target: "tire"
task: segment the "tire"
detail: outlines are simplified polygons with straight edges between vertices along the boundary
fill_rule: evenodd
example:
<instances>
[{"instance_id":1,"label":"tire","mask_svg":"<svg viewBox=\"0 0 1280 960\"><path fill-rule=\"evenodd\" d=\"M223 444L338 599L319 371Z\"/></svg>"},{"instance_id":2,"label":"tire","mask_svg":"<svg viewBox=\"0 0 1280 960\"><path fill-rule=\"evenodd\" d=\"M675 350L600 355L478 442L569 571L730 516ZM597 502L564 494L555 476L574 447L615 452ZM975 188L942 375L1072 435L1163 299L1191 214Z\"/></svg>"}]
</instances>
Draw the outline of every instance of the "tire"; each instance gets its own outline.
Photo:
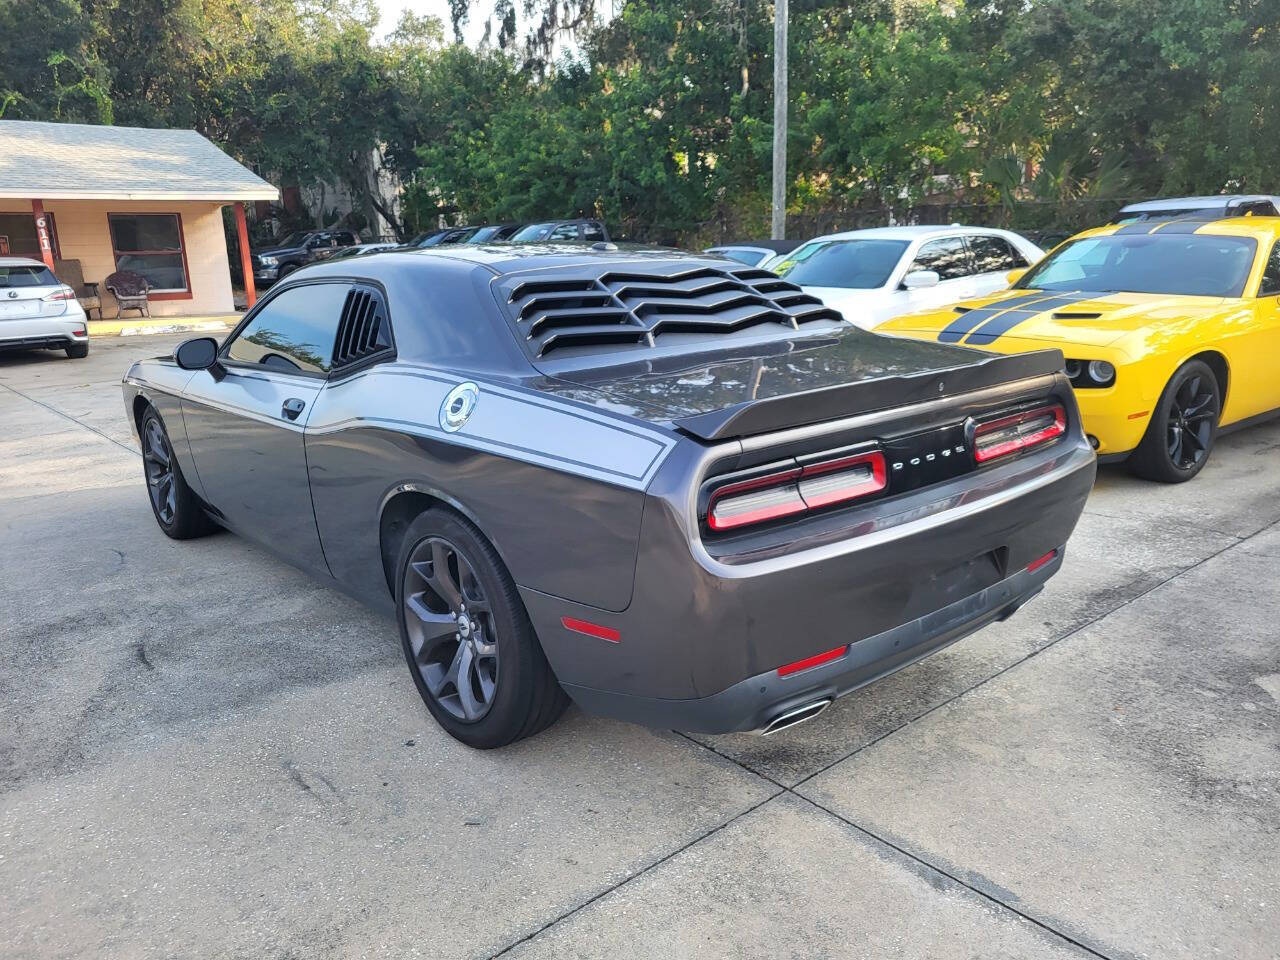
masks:
<instances>
[{"instance_id":1,"label":"tire","mask_svg":"<svg viewBox=\"0 0 1280 960\"><path fill-rule=\"evenodd\" d=\"M298 265L289 263L280 266L276 278L277 282L283 280L290 274L298 269Z\"/></svg>"},{"instance_id":2,"label":"tire","mask_svg":"<svg viewBox=\"0 0 1280 960\"><path fill-rule=\"evenodd\" d=\"M65 348L65 352L68 358L73 359L83 359L87 357L89 352L89 345L87 341L83 343L73 343Z\"/></svg>"},{"instance_id":3,"label":"tire","mask_svg":"<svg viewBox=\"0 0 1280 960\"><path fill-rule=\"evenodd\" d=\"M403 650L417 689L432 716L449 735L472 748L489 749L504 746L531 736L550 726L564 711L569 701L547 662L514 583L491 544L472 523L449 509L432 508L415 519L406 533L396 568L396 607Z\"/></svg>"},{"instance_id":4,"label":"tire","mask_svg":"<svg viewBox=\"0 0 1280 960\"><path fill-rule=\"evenodd\" d=\"M154 516L163 532L172 539L181 540L196 538L213 532L218 528L204 511L201 501L185 481L162 420L154 408L148 407L143 415L140 436L143 453L144 476Z\"/></svg>"},{"instance_id":5,"label":"tire","mask_svg":"<svg viewBox=\"0 0 1280 960\"><path fill-rule=\"evenodd\" d=\"M1145 479L1168 483L1186 482L1196 476L1207 462L1216 439L1221 408L1221 389L1211 368L1201 360L1190 360L1177 370L1164 389L1142 440L1128 460L1129 469L1136 475Z\"/></svg>"}]
</instances>

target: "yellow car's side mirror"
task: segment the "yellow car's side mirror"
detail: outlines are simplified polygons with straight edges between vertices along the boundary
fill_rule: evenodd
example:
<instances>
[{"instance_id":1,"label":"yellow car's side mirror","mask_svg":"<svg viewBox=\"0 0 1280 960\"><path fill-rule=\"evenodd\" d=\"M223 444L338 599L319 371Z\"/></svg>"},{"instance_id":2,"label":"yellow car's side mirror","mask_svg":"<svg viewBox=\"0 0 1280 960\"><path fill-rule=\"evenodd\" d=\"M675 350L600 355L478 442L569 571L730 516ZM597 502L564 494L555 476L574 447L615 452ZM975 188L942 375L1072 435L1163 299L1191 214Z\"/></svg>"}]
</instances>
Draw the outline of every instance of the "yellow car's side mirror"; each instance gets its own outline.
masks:
<instances>
[{"instance_id":1,"label":"yellow car's side mirror","mask_svg":"<svg viewBox=\"0 0 1280 960\"><path fill-rule=\"evenodd\" d=\"M1012 286L1018 282L1027 272L1027 268L1019 268L1009 271L1006 275L1006 280L1009 285Z\"/></svg>"}]
</instances>

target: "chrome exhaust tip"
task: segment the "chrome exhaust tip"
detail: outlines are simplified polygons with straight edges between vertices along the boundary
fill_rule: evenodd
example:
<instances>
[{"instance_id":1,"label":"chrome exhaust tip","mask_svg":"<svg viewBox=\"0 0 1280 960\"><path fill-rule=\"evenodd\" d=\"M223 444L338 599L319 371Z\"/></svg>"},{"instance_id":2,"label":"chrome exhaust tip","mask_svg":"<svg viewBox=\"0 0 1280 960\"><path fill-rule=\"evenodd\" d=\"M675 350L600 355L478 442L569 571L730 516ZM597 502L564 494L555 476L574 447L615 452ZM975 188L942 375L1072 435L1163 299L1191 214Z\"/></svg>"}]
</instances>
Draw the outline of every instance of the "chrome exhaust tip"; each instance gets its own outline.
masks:
<instances>
[{"instance_id":1,"label":"chrome exhaust tip","mask_svg":"<svg viewBox=\"0 0 1280 960\"><path fill-rule=\"evenodd\" d=\"M771 719L759 733L763 736L768 736L785 729L790 728L816 717L824 711L832 702L832 698L823 698L786 711Z\"/></svg>"}]
</instances>

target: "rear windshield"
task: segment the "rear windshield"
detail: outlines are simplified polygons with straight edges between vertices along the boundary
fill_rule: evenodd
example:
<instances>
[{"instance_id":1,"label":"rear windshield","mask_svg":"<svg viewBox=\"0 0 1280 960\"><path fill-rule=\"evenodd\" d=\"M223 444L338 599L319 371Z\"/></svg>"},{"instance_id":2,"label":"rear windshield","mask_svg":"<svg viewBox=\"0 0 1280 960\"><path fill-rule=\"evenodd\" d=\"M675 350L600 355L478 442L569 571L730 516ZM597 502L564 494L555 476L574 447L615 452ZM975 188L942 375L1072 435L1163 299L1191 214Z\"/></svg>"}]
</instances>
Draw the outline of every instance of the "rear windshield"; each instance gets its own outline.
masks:
<instances>
[{"instance_id":1,"label":"rear windshield","mask_svg":"<svg viewBox=\"0 0 1280 960\"><path fill-rule=\"evenodd\" d=\"M49 286L59 284L52 273L46 266L21 266L0 266L0 288L19 287Z\"/></svg>"},{"instance_id":2,"label":"rear windshield","mask_svg":"<svg viewBox=\"0 0 1280 960\"><path fill-rule=\"evenodd\" d=\"M885 285L908 245L907 241L880 239L822 241L807 244L794 251L772 269L798 285L858 289L878 288Z\"/></svg>"},{"instance_id":3,"label":"rear windshield","mask_svg":"<svg viewBox=\"0 0 1280 960\"><path fill-rule=\"evenodd\" d=\"M709 251L751 266L757 265L766 254L758 249L735 247L727 247L725 248L713 248Z\"/></svg>"},{"instance_id":4,"label":"rear windshield","mask_svg":"<svg viewBox=\"0 0 1280 960\"><path fill-rule=\"evenodd\" d=\"M511 238L512 242L523 242L536 239L544 232L555 226L555 222L531 224L521 229Z\"/></svg>"},{"instance_id":5,"label":"rear windshield","mask_svg":"<svg viewBox=\"0 0 1280 960\"><path fill-rule=\"evenodd\" d=\"M1244 237L1161 233L1150 234L1116 235L1083 238L1064 245L1034 267L1016 284L1016 288L1054 290L1081 290L1095 292L1127 292L1218 297L1241 297L1256 253L1256 240Z\"/></svg>"}]
</instances>

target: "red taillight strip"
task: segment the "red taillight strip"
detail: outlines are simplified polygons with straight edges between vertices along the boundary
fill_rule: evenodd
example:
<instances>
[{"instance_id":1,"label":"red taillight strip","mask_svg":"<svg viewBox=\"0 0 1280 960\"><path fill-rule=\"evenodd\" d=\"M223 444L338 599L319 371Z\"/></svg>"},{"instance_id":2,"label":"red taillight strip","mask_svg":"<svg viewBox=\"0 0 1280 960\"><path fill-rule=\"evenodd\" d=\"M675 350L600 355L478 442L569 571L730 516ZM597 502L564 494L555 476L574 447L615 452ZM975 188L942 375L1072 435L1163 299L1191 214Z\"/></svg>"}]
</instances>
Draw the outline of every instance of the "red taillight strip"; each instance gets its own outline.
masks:
<instances>
[{"instance_id":1,"label":"red taillight strip","mask_svg":"<svg viewBox=\"0 0 1280 960\"><path fill-rule=\"evenodd\" d=\"M564 616L561 621L564 628L571 631L613 643L621 643L620 631L583 620Z\"/></svg>"},{"instance_id":2,"label":"red taillight strip","mask_svg":"<svg viewBox=\"0 0 1280 960\"><path fill-rule=\"evenodd\" d=\"M718 532L758 523L864 497L884 490L887 485L887 467L883 452L876 450L847 457L783 470L761 477L729 484L712 492L707 508L707 525ZM790 497L730 516L717 516L715 506L728 498L757 491L765 493L774 488ZM805 481L817 477L825 477L860 466L868 466L870 475L843 486L818 490L813 483L807 492Z\"/></svg>"},{"instance_id":3,"label":"red taillight strip","mask_svg":"<svg viewBox=\"0 0 1280 960\"><path fill-rule=\"evenodd\" d=\"M973 453L976 463L983 463L1022 451L1057 438L1066 433L1066 415L1063 405L1056 404L1014 414L978 424L974 431ZM1053 416L1053 422L1034 433L1015 437L986 448L982 447L980 442L983 435L1046 416Z\"/></svg>"},{"instance_id":4,"label":"red taillight strip","mask_svg":"<svg viewBox=\"0 0 1280 960\"><path fill-rule=\"evenodd\" d=\"M1054 549L1042 556L1031 562L1025 569L1028 573L1033 572L1041 568L1053 560L1057 555L1058 551Z\"/></svg>"},{"instance_id":5,"label":"red taillight strip","mask_svg":"<svg viewBox=\"0 0 1280 960\"><path fill-rule=\"evenodd\" d=\"M800 493L809 510L866 496L883 490L887 484L887 472L885 458L879 450L820 464L811 464L803 467ZM866 464L872 470L869 477L851 485L817 494L805 493L803 479L832 473Z\"/></svg>"},{"instance_id":6,"label":"red taillight strip","mask_svg":"<svg viewBox=\"0 0 1280 960\"><path fill-rule=\"evenodd\" d=\"M716 518L715 507L718 502L732 495L773 487L780 487L800 477L802 472L798 467L728 485L713 492L707 508L707 523L712 530L721 531L756 523L804 511L806 507L798 492L796 501L768 506L729 517Z\"/></svg>"},{"instance_id":7,"label":"red taillight strip","mask_svg":"<svg viewBox=\"0 0 1280 960\"><path fill-rule=\"evenodd\" d=\"M832 661L843 657L848 649L847 644L828 651L797 661L787 664L777 668L777 674L782 678Z\"/></svg>"}]
</instances>

